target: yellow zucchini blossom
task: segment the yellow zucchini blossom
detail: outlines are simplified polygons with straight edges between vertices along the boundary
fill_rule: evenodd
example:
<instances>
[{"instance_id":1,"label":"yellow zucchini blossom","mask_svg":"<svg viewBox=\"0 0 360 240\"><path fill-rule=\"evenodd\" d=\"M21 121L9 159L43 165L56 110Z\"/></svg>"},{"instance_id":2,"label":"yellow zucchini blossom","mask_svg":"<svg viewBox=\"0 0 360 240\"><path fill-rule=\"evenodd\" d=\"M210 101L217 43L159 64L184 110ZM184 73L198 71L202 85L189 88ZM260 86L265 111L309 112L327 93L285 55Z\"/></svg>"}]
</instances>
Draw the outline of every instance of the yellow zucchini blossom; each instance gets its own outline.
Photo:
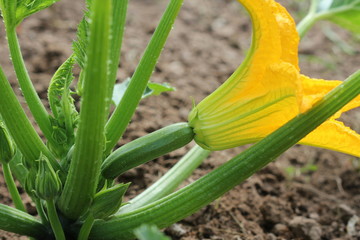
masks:
<instances>
[{"instance_id":1,"label":"yellow zucchini blossom","mask_svg":"<svg viewBox=\"0 0 360 240\"><path fill-rule=\"evenodd\" d=\"M301 74L298 65L298 46L299 38L294 21L287 11L279 4L272 0L238 0L248 11L252 20L253 32L253 38L250 50L245 60L224 84L193 108L189 116L189 123L194 128L196 142L204 148L211 150L221 150L259 141L283 125L296 116L308 110L327 93L342 82L310 78ZM360 135L335 119L340 117L341 113L360 106L360 95L337 113L300 141L299 143L314 146L330 149L360 157Z\"/></svg>"}]
</instances>

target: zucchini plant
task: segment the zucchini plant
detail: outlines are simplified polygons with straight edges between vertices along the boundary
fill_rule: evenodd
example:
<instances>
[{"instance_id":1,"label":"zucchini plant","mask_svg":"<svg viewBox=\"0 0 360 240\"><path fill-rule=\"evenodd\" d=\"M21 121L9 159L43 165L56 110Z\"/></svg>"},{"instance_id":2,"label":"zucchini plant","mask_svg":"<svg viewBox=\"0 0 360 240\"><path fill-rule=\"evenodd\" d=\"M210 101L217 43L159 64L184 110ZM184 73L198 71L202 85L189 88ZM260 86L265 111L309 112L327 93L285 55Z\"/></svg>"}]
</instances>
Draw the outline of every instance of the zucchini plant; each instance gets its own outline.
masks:
<instances>
[{"instance_id":1,"label":"zucchini plant","mask_svg":"<svg viewBox=\"0 0 360 240\"><path fill-rule=\"evenodd\" d=\"M134 239L135 235L141 239L168 239L156 231L156 227L164 228L190 215L219 197L249 177L296 143L312 145L360 156L360 136L337 120L341 113L360 106L360 72L356 72L343 82L312 79L300 74L297 51L299 36L293 19L281 5L272 0L239 0L249 13L254 27L254 39L246 59L225 83L191 110L188 122L172 124L115 149L142 98L174 89L170 86L148 82L184 0L169 0L167 7L131 79L115 85L126 18L128 0L86 0L87 10L78 26L77 37L73 44L73 54L58 68L51 80L48 92L48 97L51 113L44 107L37 94L24 64L15 28L27 17L54 4L57 0L0 0L0 5L13 66L27 104L44 137L40 138L21 106L1 68L0 73L0 160L7 185L16 208L0 204L0 229L28 236L34 239ZM123 197L130 183L119 183L115 181L118 176L133 168L186 145L194 140L196 144L183 158L158 181L138 196L124 204ZM250 148L198 180L179 190L174 191L212 151L239 146L248 143L256 143ZM343 11L326 14L342 4L334 0L333 5L323 8L320 1L314 1L312 8L318 9L315 20L329 18L344 19ZM27 213L16 187L13 176L17 179L36 206L38 217L33 217ZM73 94L80 96L80 111L75 107ZM78 78L74 78L73 69L76 64L81 70ZM301 37L309 29L307 25L298 29ZM359 5L358 1L344 1L342 5ZM116 106L114 111L110 111L113 98ZM73 80L77 81L76 89L71 88ZM156 225L148 228L142 224Z\"/></svg>"}]
</instances>

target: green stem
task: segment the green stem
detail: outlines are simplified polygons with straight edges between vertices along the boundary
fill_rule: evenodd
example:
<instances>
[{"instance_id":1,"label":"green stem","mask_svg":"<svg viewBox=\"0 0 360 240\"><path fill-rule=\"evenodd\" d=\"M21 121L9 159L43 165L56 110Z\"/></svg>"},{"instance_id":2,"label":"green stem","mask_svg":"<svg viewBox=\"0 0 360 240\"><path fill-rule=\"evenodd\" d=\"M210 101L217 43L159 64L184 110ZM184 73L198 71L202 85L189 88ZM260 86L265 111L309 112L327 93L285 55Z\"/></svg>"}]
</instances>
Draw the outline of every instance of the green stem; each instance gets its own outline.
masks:
<instances>
[{"instance_id":1,"label":"green stem","mask_svg":"<svg viewBox=\"0 0 360 240\"><path fill-rule=\"evenodd\" d=\"M128 0L112 0L112 20L111 29L112 37L110 43L111 48L109 59L110 59L109 70L109 80L111 83L115 83L117 75L118 68L120 61L120 55L121 49L126 20L127 8L128 4ZM109 84L108 97L111 98L113 93L114 84Z\"/></svg>"},{"instance_id":2,"label":"green stem","mask_svg":"<svg viewBox=\"0 0 360 240\"><path fill-rule=\"evenodd\" d=\"M107 156L122 136L141 99L141 97L154 70L156 64L172 28L174 22L183 3L183 0L171 0L165 12L146 49L143 56L132 77L129 85L124 95L107 124L106 127L106 145L105 152Z\"/></svg>"},{"instance_id":3,"label":"green stem","mask_svg":"<svg viewBox=\"0 0 360 240\"><path fill-rule=\"evenodd\" d=\"M315 23L317 21L316 14L314 14L309 12L298 24L297 26L297 30L299 34L300 38L303 38L305 35Z\"/></svg>"},{"instance_id":4,"label":"green stem","mask_svg":"<svg viewBox=\"0 0 360 240\"><path fill-rule=\"evenodd\" d=\"M71 219L77 219L86 211L95 193L100 173L100 165L103 159L104 139L104 130L107 114L107 107L109 103L108 95L108 67L110 38L111 8L111 0L93 0L93 13L90 28L90 34L89 45L87 51L88 60L85 69L84 89L82 99L80 117L80 122L76 137L74 150L67 179L61 196L58 203L58 207L65 216Z\"/></svg>"},{"instance_id":5,"label":"green stem","mask_svg":"<svg viewBox=\"0 0 360 240\"><path fill-rule=\"evenodd\" d=\"M14 204L17 209L21 211L26 212L26 211L25 207L23 203L20 195L17 188L12 175L11 172L9 164L5 163L4 165L3 163L3 171L6 184L9 191Z\"/></svg>"},{"instance_id":6,"label":"green stem","mask_svg":"<svg viewBox=\"0 0 360 240\"><path fill-rule=\"evenodd\" d=\"M319 0L311 0L311 4L309 10L307 14L297 25L297 30L299 34L300 38L303 38L304 36L310 29L318 19L317 17L316 10L318 3Z\"/></svg>"},{"instance_id":7,"label":"green stem","mask_svg":"<svg viewBox=\"0 0 360 240\"><path fill-rule=\"evenodd\" d=\"M119 213L123 214L132 211L155 201L161 198L166 196L174 191L185 179L189 177L194 170L202 163L204 159L208 157L211 152L203 149L196 144L187 154L180 159L178 163L171 168L168 172L152 185L143 192L130 201L130 204L125 206L120 209Z\"/></svg>"},{"instance_id":8,"label":"green stem","mask_svg":"<svg viewBox=\"0 0 360 240\"><path fill-rule=\"evenodd\" d=\"M319 0L311 0L310 8L309 9L309 13L310 13L314 14L316 11L318 6Z\"/></svg>"},{"instance_id":9,"label":"green stem","mask_svg":"<svg viewBox=\"0 0 360 240\"><path fill-rule=\"evenodd\" d=\"M56 240L65 240L66 238L59 219L58 216L54 202L54 200L46 200L47 210L50 223L51 226L53 230Z\"/></svg>"},{"instance_id":10,"label":"green stem","mask_svg":"<svg viewBox=\"0 0 360 240\"><path fill-rule=\"evenodd\" d=\"M95 219L94 218L92 214L90 213L85 220L80 230L77 240L87 240L93 225Z\"/></svg>"},{"instance_id":11,"label":"green stem","mask_svg":"<svg viewBox=\"0 0 360 240\"><path fill-rule=\"evenodd\" d=\"M42 224L36 219L32 216L19 210L10 207L0 203L0 229L22 235L30 236L39 239L48 239L48 233L46 227Z\"/></svg>"},{"instance_id":12,"label":"green stem","mask_svg":"<svg viewBox=\"0 0 360 240\"><path fill-rule=\"evenodd\" d=\"M40 217L41 220L44 225L48 224L49 222L47 217L44 211L43 205L42 204L39 198L33 197L32 199L35 203L36 208L37 212Z\"/></svg>"},{"instance_id":13,"label":"green stem","mask_svg":"<svg viewBox=\"0 0 360 240\"><path fill-rule=\"evenodd\" d=\"M0 87L1 91L0 98L0 113L10 133L18 148L25 157L35 162L39 157L41 152L48 157L53 167L56 171L60 169L60 165L44 144L30 122L16 97L0 66Z\"/></svg>"},{"instance_id":14,"label":"green stem","mask_svg":"<svg viewBox=\"0 0 360 240\"><path fill-rule=\"evenodd\" d=\"M198 180L178 191L135 211L115 216L107 221L96 221L90 234L90 239L129 239L133 238L133 229L144 223L155 224L160 228L166 227L183 218L190 215L219 197L249 177L272 161L282 153L299 141L334 114L355 97L360 94L360 71L358 71L329 93L311 109L305 113L299 115L271 134L244 152Z\"/></svg>"},{"instance_id":15,"label":"green stem","mask_svg":"<svg viewBox=\"0 0 360 240\"><path fill-rule=\"evenodd\" d=\"M31 81L24 62L21 52L20 47L16 33L15 27L11 27L7 26L6 31L10 53L13 65L23 94L31 112L40 128L46 138L50 141L52 140L52 129L49 117L49 115L36 92L36 91Z\"/></svg>"}]
</instances>

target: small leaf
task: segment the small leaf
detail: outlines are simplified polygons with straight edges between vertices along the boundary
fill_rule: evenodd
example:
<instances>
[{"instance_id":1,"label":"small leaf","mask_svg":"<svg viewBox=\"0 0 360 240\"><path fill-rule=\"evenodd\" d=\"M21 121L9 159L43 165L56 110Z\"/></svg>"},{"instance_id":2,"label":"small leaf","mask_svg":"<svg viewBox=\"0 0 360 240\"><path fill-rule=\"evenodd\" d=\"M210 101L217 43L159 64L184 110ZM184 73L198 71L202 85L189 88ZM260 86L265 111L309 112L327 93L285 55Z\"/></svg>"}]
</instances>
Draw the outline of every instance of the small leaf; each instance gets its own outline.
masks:
<instances>
[{"instance_id":1,"label":"small leaf","mask_svg":"<svg viewBox=\"0 0 360 240\"><path fill-rule=\"evenodd\" d=\"M173 91L177 90L176 89L168 84L169 83L155 83L149 82L146 89L145 90L142 98L144 98L148 96L157 96L164 92Z\"/></svg>"},{"instance_id":2,"label":"small leaf","mask_svg":"<svg viewBox=\"0 0 360 240\"><path fill-rule=\"evenodd\" d=\"M86 52L89 41L89 37L90 27L89 21L91 13L90 11L92 2L92 0L87 0L86 2L86 6L87 8L81 21L78 26L77 33L77 39L73 41L72 47L74 54L74 56L76 63L80 66L81 70L84 70L86 64L87 58ZM85 77L85 75L84 71L81 71L80 74L77 86L76 93L80 96L82 96L83 86L83 81Z\"/></svg>"},{"instance_id":3,"label":"small leaf","mask_svg":"<svg viewBox=\"0 0 360 240\"><path fill-rule=\"evenodd\" d=\"M177 90L176 89L168 84L169 83L157 83L149 82L142 96L142 100L143 99L150 96L155 96L159 95L164 92L173 91ZM117 106L120 102L131 80L132 79L128 78L123 82L118 84L115 84L112 99L113 103Z\"/></svg>"},{"instance_id":4,"label":"small leaf","mask_svg":"<svg viewBox=\"0 0 360 240\"><path fill-rule=\"evenodd\" d=\"M139 227L134 230L134 233L139 240L170 240L170 238L166 236L160 231L158 229L155 225L147 225L145 224Z\"/></svg>"},{"instance_id":5,"label":"small leaf","mask_svg":"<svg viewBox=\"0 0 360 240\"><path fill-rule=\"evenodd\" d=\"M70 57L62 64L56 72L51 80L50 85L48 89L48 97L51 110L55 117L55 118L59 118L59 116L61 113L61 99L65 92L66 93L70 93L70 91L69 87L74 77L72 72L74 64L74 58Z\"/></svg>"},{"instance_id":6,"label":"small leaf","mask_svg":"<svg viewBox=\"0 0 360 240\"><path fill-rule=\"evenodd\" d=\"M78 26L77 35L77 40L73 42L73 50L75 55L75 59L81 69L84 69L86 60L86 49L88 44L89 30L89 25L88 21L85 16Z\"/></svg>"},{"instance_id":7,"label":"small leaf","mask_svg":"<svg viewBox=\"0 0 360 240\"><path fill-rule=\"evenodd\" d=\"M55 118L50 117L51 124L53 129L52 136L52 141L48 141L48 146L56 156L61 158L65 157L69 149L74 142L74 127L75 129L78 121L78 112L77 112L74 104L74 100L71 96L70 84L74 78L72 72L75 61L73 56L71 56L58 69L51 80L48 92L48 97L51 110Z\"/></svg>"},{"instance_id":8,"label":"small leaf","mask_svg":"<svg viewBox=\"0 0 360 240\"><path fill-rule=\"evenodd\" d=\"M89 27L89 20L91 5L91 0L87 0L87 10L85 11L83 19L81 21L78 26L77 33L77 40L73 41L73 50L75 55L75 59L77 63L80 67L82 69L84 69L86 61L86 50L88 45L90 28Z\"/></svg>"},{"instance_id":9,"label":"small leaf","mask_svg":"<svg viewBox=\"0 0 360 240\"><path fill-rule=\"evenodd\" d=\"M16 25L18 25L25 18L37 12L50 6L60 0L17 0L16 13Z\"/></svg>"},{"instance_id":10,"label":"small leaf","mask_svg":"<svg viewBox=\"0 0 360 240\"><path fill-rule=\"evenodd\" d=\"M339 25L344 28L356 33L360 33L360 0L319 0L317 1L316 14L318 19L322 19L331 21Z\"/></svg>"}]
</instances>

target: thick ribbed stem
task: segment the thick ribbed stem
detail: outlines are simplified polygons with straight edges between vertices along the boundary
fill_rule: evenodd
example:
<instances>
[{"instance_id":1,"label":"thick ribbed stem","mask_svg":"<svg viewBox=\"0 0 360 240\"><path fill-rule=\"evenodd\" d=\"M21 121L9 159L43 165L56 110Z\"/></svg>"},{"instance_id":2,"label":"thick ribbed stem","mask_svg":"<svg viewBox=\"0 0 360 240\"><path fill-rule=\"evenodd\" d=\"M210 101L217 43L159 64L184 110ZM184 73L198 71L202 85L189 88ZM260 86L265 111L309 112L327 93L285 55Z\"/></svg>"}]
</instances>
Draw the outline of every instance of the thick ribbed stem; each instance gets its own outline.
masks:
<instances>
[{"instance_id":1,"label":"thick ribbed stem","mask_svg":"<svg viewBox=\"0 0 360 240\"><path fill-rule=\"evenodd\" d=\"M89 45L87 51L87 55L88 59L85 67L84 92L82 98L79 127L76 135L74 151L67 179L61 196L58 202L58 207L65 216L71 219L76 219L82 215L87 209L95 193L100 173L100 166L103 157L104 141L104 128L107 115L107 107L109 103L108 92L108 69L110 38L111 4L111 0L94 0L92 6L93 14L91 18Z\"/></svg>"}]
</instances>

